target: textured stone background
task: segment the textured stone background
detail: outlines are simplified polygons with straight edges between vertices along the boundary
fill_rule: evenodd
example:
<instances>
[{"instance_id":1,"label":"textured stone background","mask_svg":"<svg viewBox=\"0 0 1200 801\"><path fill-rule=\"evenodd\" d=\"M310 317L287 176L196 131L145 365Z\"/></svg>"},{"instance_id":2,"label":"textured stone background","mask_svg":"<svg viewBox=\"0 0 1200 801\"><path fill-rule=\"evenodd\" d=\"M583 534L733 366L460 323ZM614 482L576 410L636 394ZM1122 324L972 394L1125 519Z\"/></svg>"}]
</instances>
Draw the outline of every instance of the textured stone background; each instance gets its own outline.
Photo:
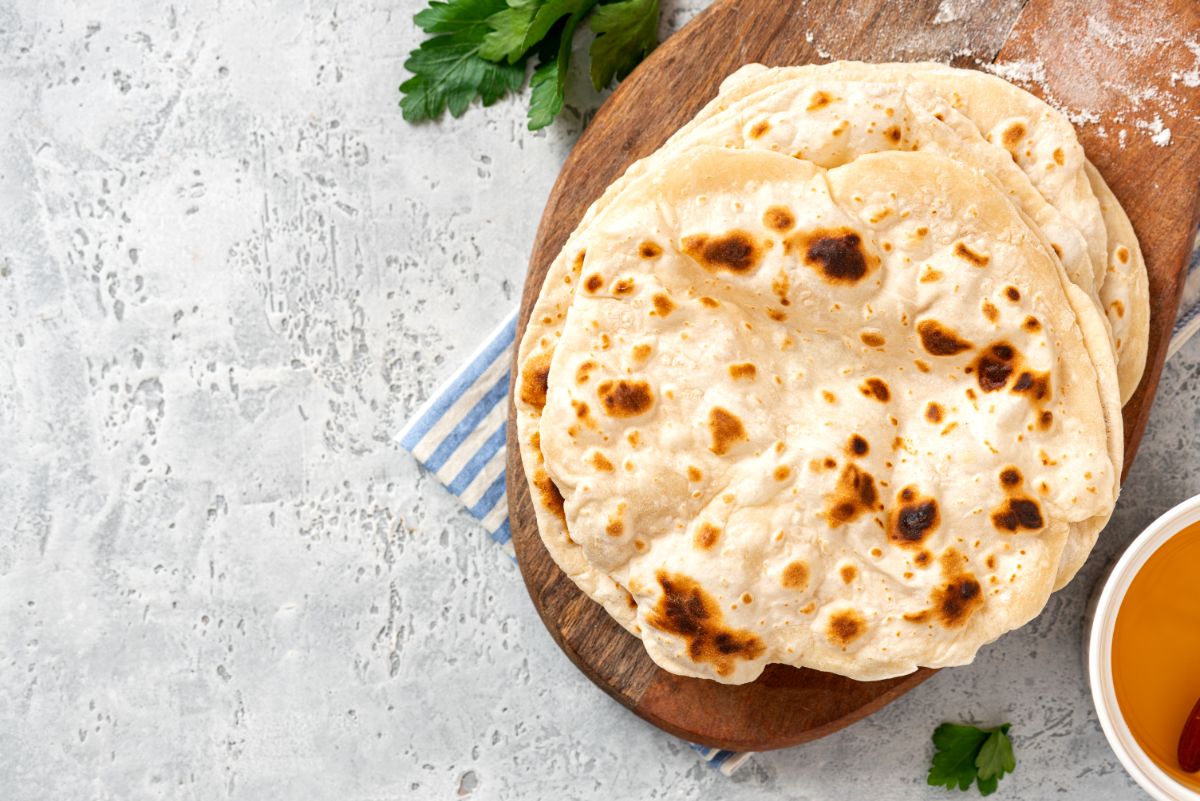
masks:
<instances>
[{"instance_id":1,"label":"textured stone background","mask_svg":"<svg viewBox=\"0 0 1200 801\"><path fill-rule=\"evenodd\" d=\"M599 98L573 84L567 120L536 136L525 131L523 104L508 102L433 126L403 124L395 102L418 0L217 2L6 0L0 4L0 511L0 795L7 799L169 799L730 798L951 798L922 784L932 726L944 719L1013 720L1021 766L1002 786L1003 796L1120 799L1136 794L1107 748L1090 708L1079 657L1084 601L1106 561L1160 511L1200 489L1200 340L1168 366L1150 431L1115 520L1083 574L1032 625L986 649L972 667L944 672L879 715L808 747L760 756L730 780L709 769L679 742L641 723L589 684L551 644L511 564L446 493L389 440L404 419L517 299L537 215L563 157ZM664 28L678 27L702 2L671 5Z\"/></svg>"}]
</instances>

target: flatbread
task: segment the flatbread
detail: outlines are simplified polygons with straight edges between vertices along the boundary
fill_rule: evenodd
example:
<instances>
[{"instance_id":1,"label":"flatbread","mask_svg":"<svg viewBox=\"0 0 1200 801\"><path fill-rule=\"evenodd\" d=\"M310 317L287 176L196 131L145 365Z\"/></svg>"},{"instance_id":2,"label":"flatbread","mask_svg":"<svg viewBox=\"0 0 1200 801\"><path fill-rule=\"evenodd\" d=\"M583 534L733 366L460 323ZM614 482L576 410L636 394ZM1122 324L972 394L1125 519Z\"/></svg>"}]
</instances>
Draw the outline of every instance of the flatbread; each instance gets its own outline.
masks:
<instances>
[{"instance_id":1,"label":"flatbread","mask_svg":"<svg viewBox=\"0 0 1200 801\"><path fill-rule=\"evenodd\" d=\"M1116 473L1105 406L1114 393L1096 367L1099 318L1040 237L985 173L932 153L884 152L863 156L831 169L769 152L724 151L701 147L684 150L633 180L618 202L591 214L585 227L551 269L519 350L518 434L544 541L562 568L621 623L642 637L652 658L672 672L737 683L753 679L767 662L794 663L868 680L969 661L979 646L1035 616L1058 581L1072 528L1105 519L1115 499Z\"/></svg>"},{"instance_id":2,"label":"flatbread","mask_svg":"<svg viewBox=\"0 0 1200 801\"><path fill-rule=\"evenodd\" d=\"M1105 279L1100 290L1100 300L1109 320L1115 349L1121 356L1117 365L1123 403L1140 383L1146 362L1149 332L1148 274L1138 240L1128 217L1099 172L1089 161L1084 165L1092 189L1099 201L1107 232L1108 255Z\"/></svg>"},{"instance_id":3,"label":"flatbread","mask_svg":"<svg viewBox=\"0 0 1200 801\"><path fill-rule=\"evenodd\" d=\"M586 249L586 237L593 217L619 201L632 182L651 171L678 152L704 145L771 151L801 157L827 168L842 165L865 153L915 149L949 157L983 168L980 177L1004 191L1019 210L1030 218L1030 228L1040 236L1047 231L1047 245L1060 255L1065 276L1090 298L1095 308L1079 310L1095 364L1108 390L1105 394L1110 458L1120 469L1123 449L1116 361L1093 281L1093 272L1083 237L1057 209L1047 203L1006 151L985 141L973 124L924 84L863 81L850 64L841 64L845 72L823 69L820 77L809 80L770 81L756 92L742 81L743 95L735 102L711 103L698 117L669 139L659 151L631 166L623 177L611 185L589 211L565 247L546 282L559 286L570 260ZM1062 587L1079 570L1108 517L1072 525L1072 545L1065 552L1056 587ZM572 297L563 284L553 314L563 314ZM846 72L856 80L840 80Z\"/></svg>"},{"instance_id":4,"label":"flatbread","mask_svg":"<svg viewBox=\"0 0 1200 801\"><path fill-rule=\"evenodd\" d=\"M931 88L976 125L990 141L1004 148L1044 197L1070 221L1086 240L1088 258L1093 267L1093 285L1101 302L1111 329L1130 331L1126 337L1114 336L1122 403L1129 401L1144 371L1148 331L1139 340L1129 321L1145 320L1148 327L1149 308L1148 285L1144 262L1139 258L1113 262L1108 238L1122 238L1125 249L1135 252L1121 221L1129 222L1105 185L1098 191L1086 158L1068 118L1035 96L997 76L975 70L962 70L935 63L873 64L858 62L833 62L828 64L770 69L758 64L747 65L726 78L718 95L689 125L696 125L744 97L776 84L794 80L812 80L828 74L842 79L893 80L903 83L919 82ZM1110 211L1101 208L1100 193L1107 195ZM1102 285L1111 277L1114 282L1106 294ZM1118 314L1118 309L1125 309L1128 321Z\"/></svg>"}]
</instances>

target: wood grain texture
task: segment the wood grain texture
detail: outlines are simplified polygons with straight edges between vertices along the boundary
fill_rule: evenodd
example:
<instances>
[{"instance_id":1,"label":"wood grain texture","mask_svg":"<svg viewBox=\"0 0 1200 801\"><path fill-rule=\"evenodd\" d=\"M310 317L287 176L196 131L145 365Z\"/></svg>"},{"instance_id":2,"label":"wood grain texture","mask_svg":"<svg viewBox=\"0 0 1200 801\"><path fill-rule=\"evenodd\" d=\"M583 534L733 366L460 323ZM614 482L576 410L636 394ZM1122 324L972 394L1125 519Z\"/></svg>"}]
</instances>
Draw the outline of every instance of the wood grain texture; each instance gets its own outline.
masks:
<instances>
[{"instance_id":1,"label":"wood grain texture","mask_svg":"<svg viewBox=\"0 0 1200 801\"><path fill-rule=\"evenodd\" d=\"M522 332L547 270L589 204L634 161L652 152L715 95L721 79L747 62L783 65L849 59L879 61L931 59L968 67L1014 60L1044 61L1045 82L1027 88L1069 108L1092 110L1108 123L1104 137L1095 123L1080 130L1085 147L1132 217L1151 272L1152 311L1149 362L1142 385L1125 411L1127 467L1144 430L1181 289L1180 278L1200 207L1195 189L1200 182L1200 128L1195 117L1200 91L1171 84L1172 97L1183 95L1193 111L1174 120L1170 147L1159 147L1140 131L1119 145L1116 118L1128 109L1130 87L1165 89L1172 69L1183 71L1191 64L1181 33L1156 43L1148 38L1155 58L1146 60L1140 46L1113 44L1104 26L1089 25L1089 17L1161 31L1163 19L1178 21L1175 31L1200 31L1200 9L1190 0L1100 4L1010 0L979 4L956 19L937 23L939 0L782 3L771 0L726 0L716 3L657 49L617 90L596 115L567 160L546 205L532 253L518 328ZM559 646L592 681L644 719L691 742L741 750L770 750L822 737L884 706L934 674L930 669L883 682L858 682L836 675L772 664L756 682L736 687L675 676L656 667L639 644L560 572L541 544L517 446L510 438L508 453L508 494L514 545L533 603ZM1112 86L1099 77L1121 64L1123 83ZM515 411L510 407L509 431L515 431Z\"/></svg>"}]
</instances>

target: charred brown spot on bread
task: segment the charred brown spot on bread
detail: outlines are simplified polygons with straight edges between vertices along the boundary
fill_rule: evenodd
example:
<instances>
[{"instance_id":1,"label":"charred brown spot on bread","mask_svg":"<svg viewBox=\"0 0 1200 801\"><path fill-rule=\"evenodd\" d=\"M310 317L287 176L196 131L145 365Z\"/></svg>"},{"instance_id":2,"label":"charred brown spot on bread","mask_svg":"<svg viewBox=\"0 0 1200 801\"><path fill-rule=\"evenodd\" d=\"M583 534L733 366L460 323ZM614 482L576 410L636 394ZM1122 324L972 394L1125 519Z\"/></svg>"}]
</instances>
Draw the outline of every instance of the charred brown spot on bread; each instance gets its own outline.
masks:
<instances>
[{"instance_id":1,"label":"charred brown spot on bread","mask_svg":"<svg viewBox=\"0 0 1200 801\"><path fill-rule=\"evenodd\" d=\"M598 274L592 274L585 279L584 284L585 290L591 293L597 292L603 287L604 281L602 277Z\"/></svg>"},{"instance_id":2,"label":"charred brown spot on bread","mask_svg":"<svg viewBox=\"0 0 1200 801\"><path fill-rule=\"evenodd\" d=\"M564 504L564 499L556 485L544 469L538 468L534 474L534 485L542 505L559 519L565 530L567 525Z\"/></svg>"},{"instance_id":3,"label":"charred brown spot on bread","mask_svg":"<svg viewBox=\"0 0 1200 801\"><path fill-rule=\"evenodd\" d=\"M753 660L761 656L765 648L760 638L752 632L728 627L724 624L723 614L717 602L693 578L660 570L655 576L662 589L662 595L656 607L647 618L648 624L664 632L681 636L687 643L689 656L695 663L711 663L718 676L726 676L732 673L737 660Z\"/></svg>"},{"instance_id":4,"label":"charred brown spot on bread","mask_svg":"<svg viewBox=\"0 0 1200 801\"><path fill-rule=\"evenodd\" d=\"M752 380L756 377L757 371L756 367L753 363L744 362L729 365L728 371L731 377L736 380Z\"/></svg>"},{"instance_id":5,"label":"charred brown spot on bread","mask_svg":"<svg viewBox=\"0 0 1200 801\"><path fill-rule=\"evenodd\" d=\"M914 360L914 364L920 372L927 373L931 371L930 365L922 360L918 359Z\"/></svg>"},{"instance_id":6,"label":"charred brown spot on bread","mask_svg":"<svg viewBox=\"0 0 1200 801\"><path fill-rule=\"evenodd\" d=\"M905 546L913 546L922 544L940 524L940 515L937 501L931 497L922 496L915 486L907 486L898 493L895 506L889 512L887 528L888 537L894 543Z\"/></svg>"},{"instance_id":7,"label":"charred brown spot on bread","mask_svg":"<svg viewBox=\"0 0 1200 801\"><path fill-rule=\"evenodd\" d=\"M860 340L867 346L876 348L886 346L886 339L879 333L865 331L860 334Z\"/></svg>"},{"instance_id":8,"label":"charred brown spot on bread","mask_svg":"<svg viewBox=\"0 0 1200 801\"><path fill-rule=\"evenodd\" d=\"M848 453L854 456L864 456L868 454L869 450L869 443L861 435L855 434L850 437L847 446Z\"/></svg>"},{"instance_id":9,"label":"charred brown spot on bread","mask_svg":"<svg viewBox=\"0 0 1200 801\"><path fill-rule=\"evenodd\" d=\"M996 559L994 554L989 554L985 561L985 564L989 570L995 570L996 566Z\"/></svg>"},{"instance_id":10,"label":"charred brown spot on bread","mask_svg":"<svg viewBox=\"0 0 1200 801\"><path fill-rule=\"evenodd\" d=\"M587 403L573 399L571 402L577 418L590 428L596 429L597 425L590 415L590 409Z\"/></svg>"},{"instance_id":11,"label":"charred brown spot on bread","mask_svg":"<svg viewBox=\"0 0 1200 801\"><path fill-rule=\"evenodd\" d=\"M1052 154L1053 159L1055 163L1061 166L1065 164L1065 156L1062 148L1056 148Z\"/></svg>"},{"instance_id":12,"label":"charred brown spot on bread","mask_svg":"<svg viewBox=\"0 0 1200 801\"><path fill-rule=\"evenodd\" d=\"M1003 469L999 476L1001 486L1007 488L1015 488L1020 487L1023 482L1023 476L1018 468L1011 466Z\"/></svg>"},{"instance_id":13,"label":"charred brown spot on bread","mask_svg":"<svg viewBox=\"0 0 1200 801\"><path fill-rule=\"evenodd\" d=\"M652 259L657 257L662 254L662 249L659 245L652 241L646 240L639 245L639 254L642 259Z\"/></svg>"},{"instance_id":14,"label":"charred brown spot on bread","mask_svg":"<svg viewBox=\"0 0 1200 801\"><path fill-rule=\"evenodd\" d=\"M719 407L714 407L710 410L708 423L712 440L710 448L716 455L725 455L737 442L749 440L741 419L726 409Z\"/></svg>"},{"instance_id":15,"label":"charred brown spot on bread","mask_svg":"<svg viewBox=\"0 0 1200 801\"><path fill-rule=\"evenodd\" d=\"M1130 254L1129 249L1122 245L1117 247L1115 250L1115 256L1118 261L1123 264L1128 262Z\"/></svg>"},{"instance_id":16,"label":"charred brown spot on bread","mask_svg":"<svg viewBox=\"0 0 1200 801\"><path fill-rule=\"evenodd\" d=\"M786 481L791 475L791 469L785 465L781 465L776 467L773 474L775 479L778 481Z\"/></svg>"},{"instance_id":17,"label":"charred brown spot on bread","mask_svg":"<svg viewBox=\"0 0 1200 801\"><path fill-rule=\"evenodd\" d=\"M702 550L711 550L716 544L721 536L722 530L714 524L706 521L700 524L694 533L693 540L695 547Z\"/></svg>"},{"instance_id":18,"label":"charred brown spot on bread","mask_svg":"<svg viewBox=\"0 0 1200 801\"><path fill-rule=\"evenodd\" d=\"M791 211L786 207L781 205L774 205L767 208L763 215L763 224L768 228L781 233L788 231L795 226L795 218Z\"/></svg>"},{"instance_id":19,"label":"charred brown spot on bread","mask_svg":"<svg viewBox=\"0 0 1200 801\"><path fill-rule=\"evenodd\" d=\"M739 274L749 272L756 268L762 257L762 248L748 232L741 230L733 230L720 235L712 236L704 234L691 235L684 238L681 243L682 252L696 261L705 269L711 271L724 270Z\"/></svg>"},{"instance_id":20,"label":"charred brown spot on bread","mask_svg":"<svg viewBox=\"0 0 1200 801\"><path fill-rule=\"evenodd\" d=\"M878 509L878 494L873 476L853 464L848 464L843 468L833 492L826 497L825 517L830 526L834 528L853 521L862 515Z\"/></svg>"},{"instance_id":21,"label":"charred brown spot on bread","mask_svg":"<svg viewBox=\"0 0 1200 801\"><path fill-rule=\"evenodd\" d=\"M1005 148L1011 151L1016 148L1025 137L1027 132L1025 125L1020 122L1014 122L1002 132L1002 142Z\"/></svg>"},{"instance_id":22,"label":"charred brown spot on bread","mask_svg":"<svg viewBox=\"0 0 1200 801\"><path fill-rule=\"evenodd\" d=\"M914 557L913 561L916 566L922 568L928 567L931 562L932 557L928 550L920 550Z\"/></svg>"},{"instance_id":23,"label":"charred brown spot on bread","mask_svg":"<svg viewBox=\"0 0 1200 801\"><path fill-rule=\"evenodd\" d=\"M959 336L954 330L935 320L927 319L917 324L917 331L925 350L934 356L952 356L972 348L973 344Z\"/></svg>"},{"instance_id":24,"label":"charred brown spot on bread","mask_svg":"<svg viewBox=\"0 0 1200 801\"><path fill-rule=\"evenodd\" d=\"M578 275L582 269L586 256L586 249L581 249L576 255L573 263L572 270L573 274Z\"/></svg>"},{"instance_id":25,"label":"charred brown spot on bread","mask_svg":"<svg viewBox=\"0 0 1200 801\"><path fill-rule=\"evenodd\" d=\"M815 111L825 107L832 103L833 99L827 92L817 90L812 96L806 109L808 111Z\"/></svg>"},{"instance_id":26,"label":"charred brown spot on bread","mask_svg":"<svg viewBox=\"0 0 1200 801\"><path fill-rule=\"evenodd\" d=\"M637 609L637 603L633 595L626 589L625 594L627 606L632 609Z\"/></svg>"},{"instance_id":27,"label":"charred brown spot on bread","mask_svg":"<svg viewBox=\"0 0 1200 801\"><path fill-rule=\"evenodd\" d=\"M1041 330L1042 326L1039 320L1033 316L1027 316L1022 325L1025 330L1032 333Z\"/></svg>"},{"instance_id":28,"label":"charred brown spot on bread","mask_svg":"<svg viewBox=\"0 0 1200 801\"><path fill-rule=\"evenodd\" d=\"M1038 421L1039 428L1044 431L1048 430L1052 427L1054 418L1053 414L1050 410L1045 410L1040 413Z\"/></svg>"},{"instance_id":29,"label":"charred brown spot on bread","mask_svg":"<svg viewBox=\"0 0 1200 801\"><path fill-rule=\"evenodd\" d=\"M836 403L837 399L836 395L828 390L822 390L822 396L824 400L828 403L832 404Z\"/></svg>"},{"instance_id":30,"label":"charred brown spot on bread","mask_svg":"<svg viewBox=\"0 0 1200 801\"><path fill-rule=\"evenodd\" d=\"M646 413L653 405L654 397L649 384L643 380L620 379L604 381L597 388L597 393L608 416L623 418L633 417Z\"/></svg>"},{"instance_id":31,"label":"charred brown spot on bread","mask_svg":"<svg viewBox=\"0 0 1200 801\"><path fill-rule=\"evenodd\" d=\"M866 630L866 622L858 613L852 610L843 610L830 615L827 633L827 637L831 643L845 647L861 636Z\"/></svg>"},{"instance_id":32,"label":"charred brown spot on bread","mask_svg":"<svg viewBox=\"0 0 1200 801\"><path fill-rule=\"evenodd\" d=\"M886 382L879 378L875 377L867 378L859 390L866 396L871 397L880 402L886 403L890 398L890 391Z\"/></svg>"},{"instance_id":33,"label":"charred brown spot on bread","mask_svg":"<svg viewBox=\"0 0 1200 801\"><path fill-rule=\"evenodd\" d=\"M1051 398L1051 380L1049 372L1037 372L1029 370L1021 370L1013 386L1013 392L1027 395L1035 403L1043 403Z\"/></svg>"},{"instance_id":34,"label":"charred brown spot on bread","mask_svg":"<svg viewBox=\"0 0 1200 801\"><path fill-rule=\"evenodd\" d=\"M989 321L996 322L999 316L999 311L997 307L988 300L985 299L982 303L982 311L984 315Z\"/></svg>"},{"instance_id":35,"label":"charred brown spot on bread","mask_svg":"<svg viewBox=\"0 0 1200 801\"><path fill-rule=\"evenodd\" d=\"M935 589L931 597L932 606L941 625L947 628L955 628L963 626L975 611L983 605L982 587L973 574L963 573L953 576L943 585Z\"/></svg>"},{"instance_id":36,"label":"charred brown spot on bread","mask_svg":"<svg viewBox=\"0 0 1200 801\"><path fill-rule=\"evenodd\" d=\"M990 259L989 255L977 253L961 241L955 243L953 250L954 255L963 259L978 267L984 267L989 263Z\"/></svg>"},{"instance_id":37,"label":"charred brown spot on bread","mask_svg":"<svg viewBox=\"0 0 1200 801\"><path fill-rule=\"evenodd\" d=\"M694 466L688 466L686 471L688 480L692 482L699 482L703 477L702 471L698 468Z\"/></svg>"},{"instance_id":38,"label":"charred brown spot on bread","mask_svg":"<svg viewBox=\"0 0 1200 801\"><path fill-rule=\"evenodd\" d=\"M749 133L750 138L757 139L768 133L771 127L769 121L765 120L760 120L753 125L750 130Z\"/></svg>"},{"instance_id":39,"label":"charred brown spot on bread","mask_svg":"<svg viewBox=\"0 0 1200 801\"><path fill-rule=\"evenodd\" d=\"M1033 498L1019 496L1009 498L992 513L992 522L997 529L1009 532L1015 532L1022 529L1034 531L1042 529L1045 524L1039 505Z\"/></svg>"},{"instance_id":40,"label":"charred brown spot on bread","mask_svg":"<svg viewBox=\"0 0 1200 801\"><path fill-rule=\"evenodd\" d=\"M786 270L781 269L772 282L772 290L779 299L781 305L786 306L790 305L790 300L789 296L790 288L790 278Z\"/></svg>"},{"instance_id":41,"label":"charred brown spot on bread","mask_svg":"<svg viewBox=\"0 0 1200 801\"><path fill-rule=\"evenodd\" d=\"M854 581L858 574L858 571L856 567L852 565L845 565L838 569L844 583L848 584Z\"/></svg>"},{"instance_id":42,"label":"charred brown spot on bread","mask_svg":"<svg viewBox=\"0 0 1200 801\"><path fill-rule=\"evenodd\" d=\"M703 305L709 308L716 308L720 305L718 301L710 297L706 296L701 296L698 301Z\"/></svg>"},{"instance_id":43,"label":"charred brown spot on bread","mask_svg":"<svg viewBox=\"0 0 1200 801\"><path fill-rule=\"evenodd\" d=\"M776 321L784 322L787 318L786 313L781 310L771 308L767 308L767 316Z\"/></svg>"},{"instance_id":44,"label":"charred brown spot on bread","mask_svg":"<svg viewBox=\"0 0 1200 801\"><path fill-rule=\"evenodd\" d=\"M591 462L596 469L605 472L613 472L615 468L611 461L600 451L595 451L591 458Z\"/></svg>"},{"instance_id":45,"label":"charred brown spot on bread","mask_svg":"<svg viewBox=\"0 0 1200 801\"><path fill-rule=\"evenodd\" d=\"M581 363L577 368L575 377L577 384L583 384L590 380L591 374L598 366L595 362L589 360Z\"/></svg>"},{"instance_id":46,"label":"charred brown spot on bread","mask_svg":"<svg viewBox=\"0 0 1200 801\"><path fill-rule=\"evenodd\" d=\"M614 295L623 296L631 294L635 288L635 282L630 278L623 278L615 282L612 287L612 292Z\"/></svg>"},{"instance_id":47,"label":"charred brown spot on bread","mask_svg":"<svg viewBox=\"0 0 1200 801\"><path fill-rule=\"evenodd\" d=\"M642 362L650 357L652 350L652 346L647 343L639 343L631 348L631 354L635 362Z\"/></svg>"},{"instance_id":48,"label":"charred brown spot on bread","mask_svg":"<svg viewBox=\"0 0 1200 801\"><path fill-rule=\"evenodd\" d=\"M906 613L902 615L904 620L911 623L918 624L926 622L930 616L929 610L925 609L915 613Z\"/></svg>"},{"instance_id":49,"label":"charred brown spot on bread","mask_svg":"<svg viewBox=\"0 0 1200 801\"><path fill-rule=\"evenodd\" d=\"M940 423L944 416L944 411L941 405L935 402L930 402L927 406L925 412L925 418L932 423Z\"/></svg>"},{"instance_id":50,"label":"charred brown spot on bread","mask_svg":"<svg viewBox=\"0 0 1200 801\"><path fill-rule=\"evenodd\" d=\"M1125 313L1125 308L1123 302L1119 299L1111 301L1110 308L1114 311L1118 318L1122 318Z\"/></svg>"},{"instance_id":51,"label":"charred brown spot on bread","mask_svg":"<svg viewBox=\"0 0 1200 801\"><path fill-rule=\"evenodd\" d=\"M553 351L542 351L529 358L523 367L519 394L522 402L539 410L545 407L548 388L548 377Z\"/></svg>"},{"instance_id":52,"label":"charred brown spot on bread","mask_svg":"<svg viewBox=\"0 0 1200 801\"><path fill-rule=\"evenodd\" d=\"M624 535L625 531L625 525L623 520L619 516L609 518L606 524L605 531L608 536L616 538Z\"/></svg>"},{"instance_id":53,"label":"charred brown spot on bread","mask_svg":"<svg viewBox=\"0 0 1200 801\"><path fill-rule=\"evenodd\" d=\"M809 582L809 569L806 563L800 560L796 560L789 563L784 569L781 575L781 583L783 587L791 589L802 590L806 588Z\"/></svg>"},{"instance_id":54,"label":"charred brown spot on bread","mask_svg":"<svg viewBox=\"0 0 1200 801\"><path fill-rule=\"evenodd\" d=\"M1021 293L1017 287L1010 285L1004 289L1005 296L1012 302L1018 302L1021 298Z\"/></svg>"},{"instance_id":55,"label":"charred brown spot on bread","mask_svg":"<svg viewBox=\"0 0 1200 801\"><path fill-rule=\"evenodd\" d=\"M1006 386L1014 371L1017 353L1014 347L1005 342L998 342L990 346L979 355L972 365L966 368L967 373L975 372L978 386L985 392L991 392L1001 389Z\"/></svg>"},{"instance_id":56,"label":"charred brown spot on bread","mask_svg":"<svg viewBox=\"0 0 1200 801\"><path fill-rule=\"evenodd\" d=\"M882 132L888 139L894 143L899 143L902 138L902 133L899 127L895 125L891 125Z\"/></svg>"},{"instance_id":57,"label":"charred brown spot on bread","mask_svg":"<svg viewBox=\"0 0 1200 801\"><path fill-rule=\"evenodd\" d=\"M675 308L675 305L669 297L663 293L657 293L651 298L656 312L662 317L668 317Z\"/></svg>"},{"instance_id":58,"label":"charred brown spot on bread","mask_svg":"<svg viewBox=\"0 0 1200 801\"><path fill-rule=\"evenodd\" d=\"M867 254L859 234L847 228L819 229L810 232L797 234L785 240L785 253L799 252L807 265L817 270L827 282L838 284L856 284L878 263L878 259Z\"/></svg>"}]
</instances>

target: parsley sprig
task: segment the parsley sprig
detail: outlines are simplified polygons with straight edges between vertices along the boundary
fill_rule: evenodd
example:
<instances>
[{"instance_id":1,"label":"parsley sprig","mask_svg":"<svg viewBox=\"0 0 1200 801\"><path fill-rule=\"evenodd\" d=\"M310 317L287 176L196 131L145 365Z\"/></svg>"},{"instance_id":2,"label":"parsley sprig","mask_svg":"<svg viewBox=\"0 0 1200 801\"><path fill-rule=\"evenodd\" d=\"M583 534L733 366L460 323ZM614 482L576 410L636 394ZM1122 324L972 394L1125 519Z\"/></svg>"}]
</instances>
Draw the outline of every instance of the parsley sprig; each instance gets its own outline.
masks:
<instances>
[{"instance_id":1,"label":"parsley sprig","mask_svg":"<svg viewBox=\"0 0 1200 801\"><path fill-rule=\"evenodd\" d=\"M1007 735L1011 725L1007 723L993 729L981 729L973 726L945 723L935 729L932 738L936 750L928 775L928 784L967 791L974 782L982 796L986 796L996 791L1000 778L1015 769L1016 763L1011 741Z\"/></svg>"},{"instance_id":2,"label":"parsley sprig","mask_svg":"<svg viewBox=\"0 0 1200 801\"><path fill-rule=\"evenodd\" d=\"M599 91L624 78L656 46L659 0L480 0L431 0L429 6L414 16L415 23L431 36L411 53L404 67L414 74L400 86L403 117L410 122L439 118L445 111L458 118L476 97L487 107L511 92L519 91L524 82L527 62L536 59L530 83L529 129L536 130L549 125L563 108L566 82L569 73L574 35L585 18L596 36L589 51L591 83Z\"/></svg>"}]
</instances>

